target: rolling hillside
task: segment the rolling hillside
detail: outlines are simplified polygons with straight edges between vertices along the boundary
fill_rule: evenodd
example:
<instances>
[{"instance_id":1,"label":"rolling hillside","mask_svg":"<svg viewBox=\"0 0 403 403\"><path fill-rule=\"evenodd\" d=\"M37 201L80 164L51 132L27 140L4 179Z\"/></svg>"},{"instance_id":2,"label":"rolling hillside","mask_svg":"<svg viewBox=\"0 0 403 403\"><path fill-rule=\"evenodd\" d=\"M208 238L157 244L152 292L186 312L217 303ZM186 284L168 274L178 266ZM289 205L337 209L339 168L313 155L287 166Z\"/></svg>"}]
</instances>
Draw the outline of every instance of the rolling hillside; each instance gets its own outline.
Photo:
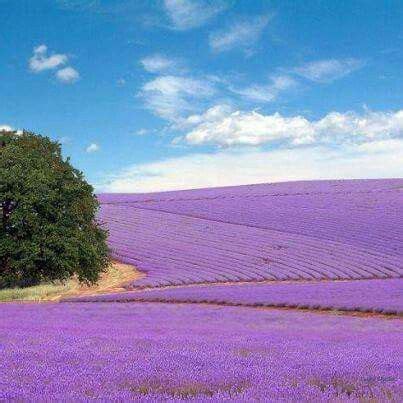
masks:
<instances>
[{"instance_id":1,"label":"rolling hillside","mask_svg":"<svg viewBox=\"0 0 403 403\"><path fill-rule=\"evenodd\" d=\"M99 194L101 205L99 218L110 231L109 243L114 257L122 262L132 264L145 273L145 277L129 285L128 288L138 288L207 283L313 280L379 279L399 278L403 275L403 179L384 180L360 180L292 182L145 194Z\"/></svg>"}]
</instances>

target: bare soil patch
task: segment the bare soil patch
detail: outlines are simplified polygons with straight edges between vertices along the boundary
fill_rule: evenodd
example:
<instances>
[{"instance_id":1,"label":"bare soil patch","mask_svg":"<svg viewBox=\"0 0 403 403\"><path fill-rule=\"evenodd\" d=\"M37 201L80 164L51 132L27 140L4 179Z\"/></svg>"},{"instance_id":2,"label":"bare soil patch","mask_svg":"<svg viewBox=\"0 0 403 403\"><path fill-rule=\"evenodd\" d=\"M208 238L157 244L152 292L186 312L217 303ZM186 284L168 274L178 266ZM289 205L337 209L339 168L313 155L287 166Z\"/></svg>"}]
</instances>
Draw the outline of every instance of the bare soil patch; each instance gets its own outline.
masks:
<instances>
[{"instance_id":1,"label":"bare soil patch","mask_svg":"<svg viewBox=\"0 0 403 403\"><path fill-rule=\"evenodd\" d=\"M117 262L113 262L110 268L101 277L97 284L91 286L87 286L79 283L77 279L72 279L63 283L59 282L55 283L42 284L34 287L9 289L0 290L0 302L23 301L39 302L56 301L66 297L83 296L128 291L123 287L127 284L145 276L144 273L139 272L135 267Z\"/></svg>"},{"instance_id":2,"label":"bare soil patch","mask_svg":"<svg viewBox=\"0 0 403 403\"><path fill-rule=\"evenodd\" d=\"M99 281L96 285L90 286L83 285L74 279L72 287L69 291L54 296L51 300L55 301L65 297L78 296L84 296L117 292L128 291L123 287L128 283L144 277L144 274L138 271L135 267L117 262L113 262L111 268L105 273L101 277Z\"/></svg>"}]
</instances>

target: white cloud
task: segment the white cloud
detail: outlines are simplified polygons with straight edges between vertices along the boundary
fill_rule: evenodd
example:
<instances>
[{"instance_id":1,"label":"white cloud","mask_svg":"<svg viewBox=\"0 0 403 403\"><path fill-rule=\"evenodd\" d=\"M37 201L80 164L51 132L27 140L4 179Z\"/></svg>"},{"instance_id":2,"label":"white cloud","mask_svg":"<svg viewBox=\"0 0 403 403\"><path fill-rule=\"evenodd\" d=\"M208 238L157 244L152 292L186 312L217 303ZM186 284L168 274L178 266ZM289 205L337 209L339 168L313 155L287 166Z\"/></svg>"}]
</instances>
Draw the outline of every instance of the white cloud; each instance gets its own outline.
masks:
<instances>
[{"instance_id":1,"label":"white cloud","mask_svg":"<svg viewBox=\"0 0 403 403\"><path fill-rule=\"evenodd\" d=\"M250 100L264 103L267 102L271 102L277 99L277 98L281 92L291 89L297 85L296 81L292 78L288 76L284 75L278 76L272 76L270 84L262 85L253 85L243 88L231 88L231 91L240 95L245 98Z\"/></svg>"},{"instance_id":2,"label":"white cloud","mask_svg":"<svg viewBox=\"0 0 403 403\"><path fill-rule=\"evenodd\" d=\"M67 55L63 54L53 54L48 56L47 53L48 49L46 45L41 45L35 48L34 47L33 56L29 60L29 67L32 72L37 73L47 70L51 70L56 68L67 63L68 59Z\"/></svg>"},{"instance_id":3,"label":"white cloud","mask_svg":"<svg viewBox=\"0 0 403 403\"><path fill-rule=\"evenodd\" d=\"M87 145L86 152L89 153L93 153L99 151L100 148L98 144L94 143L91 143L88 147Z\"/></svg>"},{"instance_id":4,"label":"white cloud","mask_svg":"<svg viewBox=\"0 0 403 403\"><path fill-rule=\"evenodd\" d=\"M279 149L272 151L249 150L241 152L222 151L212 154L196 154L128 167L112 177L109 181L98 186L98 190L116 192L143 192L245 184L295 180L321 179L403 177L403 139L391 140L394 146L377 153L368 153L355 146L344 147L335 150L324 146L319 146L300 149Z\"/></svg>"},{"instance_id":5,"label":"white cloud","mask_svg":"<svg viewBox=\"0 0 403 403\"><path fill-rule=\"evenodd\" d=\"M146 83L142 88L139 95L143 97L147 107L157 115L163 118L171 121L175 121L184 113L194 111L194 105L197 101L210 96L214 94L215 90L213 86L208 80L169 75L164 75L156 78Z\"/></svg>"},{"instance_id":6,"label":"white cloud","mask_svg":"<svg viewBox=\"0 0 403 403\"><path fill-rule=\"evenodd\" d=\"M318 136L327 141L331 141L336 138L340 141L345 141L349 140L353 142L381 140L383 139L401 137L403 136L403 110L399 110L394 112L381 112L366 110L361 114L350 112L345 113L331 112L322 119L312 123L315 128Z\"/></svg>"},{"instance_id":7,"label":"white cloud","mask_svg":"<svg viewBox=\"0 0 403 403\"><path fill-rule=\"evenodd\" d=\"M177 65L176 61L165 56L158 54L148 56L142 59L140 62L145 70L152 73L162 73L176 69Z\"/></svg>"},{"instance_id":8,"label":"white cloud","mask_svg":"<svg viewBox=\"0 0 403 403\"><path fill-rule=\"evenodd\" d=\"M48 49L46 45L40 45L35 47L33 51L33 56L29 60L29 66L31 71L35 73L39 73L45 71L58 69L55 75L57 79L61 82L66 83L73 83L77 81L80 77L78 71L73 68L69 66L61 68L63 66L68 62L68 56L64 54L54 54L48 55Z\"/></svg>"},{"instance_id":9,"label":"white cloud","mask_svg":"<svg viewBox=\"0 0 403 403\"><path fill-rule=\"evenodd\" d=\"M367 143L364 143L357 146L357 151L364 152L369 154L378 153L389 153L399 149L402 145L402 139L397 138L395 139L391 139L379 140Z\"/></svg>"},{"instance_id":10,"label":"white cloud","mask_svg":"<svg viewBox=\"0 0 403 403\"><path fill-rule=\"evenodd\" d=\"M269 16L259 16L251 18L237 21L225 30L221 30L210 34L209 41L210 46L213 51L218 52L228 51L234 49L250 51L255 45L269 21Z\"/></svg>"},{"instance_id":11,"label":"white cloud","mask_svg":"<svg viewBox=\"0 0 403 403\"><path fill-rule=\"evenodd\" d=\"M139 136L143 136L149 133L149 130L144 128L142 128L138 130L135 133L135 135Z\"/></svg>"},{"instance_id":12,"label":"white cloud","mask_svg":"<svg viewBox=\"0 0 403 403\"><path fill-rule=\"evenodd\" d=\"M210 94L211 90L210 84L204 81L196 79L186 77L172 76L161 76L145 84L143 88L146 91L153 91L162 93L170 95L176 95L182 93L188 94L190 95L196 92L200 91L203 95Z\"/></svg>"},{"instance_id":13,"label":"white cloud","mask_svg":"<svg viewBox=\"0 0 403 403\"><path fill-rule=\"evenodd\" d=\"M171 22L173 28L179 30L186 30L198 27L203 25L226 8L225 2L218 0L213 1L201 0L164 0L165 10Z\"/></svg>"},{"instance_id":14,"label":"white cloud","mask_svg":"<svg viewBox=\"0 0 403 403\"><path fill-rule=\"evenodd\" d=\"M309 121L300 116L292 117L288 118L276 113L272 115L264 115L255 111L247 112L229 110L228 108L221 108L219 113L215 115L214 119L209 118L210 114L209 111L198 117L199 123L189 132L185 135L184 140L188 143L193 145L210 144L222 146L247 145L255 146L275 141L292 141L299 138L299 142L310 143L313 141L313 134Z\"/></svg>"},{"instance_id":15,"label":"white cloud","mask_svg":"<svg viewBox=\"0 0 403 403\"><path fill-rule=\"evenodd\" d=\"M181 128L185 129L187 128L196 126L206 122L214 122L219 121L222 117L232 113L232 108L228 105L224 104L220 104L214 106L210 108L204 113L200 115L191 115L181 121Z\"/></svg>"},{"instance_id":16,"label":"white cloud","mask_svg":"<svg viewBox=\"0 0 403 403\"><path fill-rule=\"evenodd\" d=\"M193 129L186 133L183 140L191 145L211 144L221 146L232 146L243 145L256 146L271 143L281 143L289 147L310 144L357 144L391 138L403 137L403 110L392 112L376 112L367 110L360 114L353 112L342 113L332 112L318 120L309 120L302 116L285 117L278 113L267 115L254 111L249 112L239 111L234 111L227 106L216 106L203 114L191 116L186 120L190 125L193 121Z\"/></svg>"},{"instance_id":17,"label":"white cloud","mask_svg":"<svg viewBox=\"0 0 403 403\"><path fill-rule=\"evenodd\" d=\"M11 126L5 125L0 125L0 132L3 131L10 131L14 130Z\"/></svg>"},{"instance_id":18,"label":"white cloud","mask_svg":"<svg viewBox=\"0 0 403 403\"><path fill-rule=\"evenodd\" d=\"M308 63L294 69L295 73L309 80L317 82L330 82L343 77L363 67L365 63L361 60L352 58L336 60L338 59L321 60Z\"/></svg>"},{"instance_id":19,"label":"white cloud","mask_svg":"<svg viewBox=\"0 0 403 403\"><path fill-rule=\"evenodd\" d=\"M60 82L64 83L69 84L76 82L80 77L78 71L71 67L66 67L62 69L57 71L56 76Z\"/></svg>"}]
</instances>

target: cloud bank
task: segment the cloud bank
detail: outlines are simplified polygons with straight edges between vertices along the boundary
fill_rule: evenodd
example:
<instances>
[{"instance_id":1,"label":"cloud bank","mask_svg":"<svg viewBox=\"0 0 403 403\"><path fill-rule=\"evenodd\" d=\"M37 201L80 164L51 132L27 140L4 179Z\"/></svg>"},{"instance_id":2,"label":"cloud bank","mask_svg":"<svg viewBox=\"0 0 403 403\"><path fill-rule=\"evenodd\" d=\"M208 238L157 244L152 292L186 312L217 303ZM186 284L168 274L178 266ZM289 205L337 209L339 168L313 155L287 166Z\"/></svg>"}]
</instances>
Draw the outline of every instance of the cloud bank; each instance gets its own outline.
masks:
<instances>
[{"instance_id":1,"label":"cloud bank","mask_svg":"<svg viewBox=\"0 0 403 403\"><path fill-rule=\"evenodd\" d=\"M372 151L360 146L346 146L335 150L324 146L317 146L300 149L279 149L271 151L251 150L245 150L240 152L222 151L211 154L196 154L149 163L130 166L97 186L97 191L122 192L143 192L245 184L297 180L322 179L374 178L403 177L403 139L394 139L372 143Z\"/></svg>"},{"instance_id":2,"label":"cloud bank","mask_svg":"<svg viewBox=\"0 0 403 403\"><path fill-rule=\"evenodd\" d=\"M403 110L388 112L364 111L363 113L349 112L343 113L331 112L319 120L310 120L302 116L293 116L289 117L276 113L267 115L256 111L247 112L233 109L226 105L217 105L203 114L190 116L186 121L194 127L176 142L180 140L191 145L202 145L207 144L226 147L233 146L258 146L272 143L292 147L303 145L322 144L358 144L385 139L403 137Z\"/></svg>"}]
</instances>

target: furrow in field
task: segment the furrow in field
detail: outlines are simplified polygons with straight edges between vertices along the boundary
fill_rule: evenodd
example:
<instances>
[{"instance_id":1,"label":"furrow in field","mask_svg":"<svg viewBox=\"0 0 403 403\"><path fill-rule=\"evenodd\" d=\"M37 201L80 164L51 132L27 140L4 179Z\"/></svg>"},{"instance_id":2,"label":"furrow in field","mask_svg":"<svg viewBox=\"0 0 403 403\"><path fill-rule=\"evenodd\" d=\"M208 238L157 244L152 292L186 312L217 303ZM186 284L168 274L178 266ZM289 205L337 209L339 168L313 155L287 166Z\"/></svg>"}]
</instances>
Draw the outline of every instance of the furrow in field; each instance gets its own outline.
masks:
<instances>
[{"instance_id":1,"label":"furrow in field","mask_svg":"<svg viewBox=\"0 0 403 403\"><path fill-rule=\"evenodd\" d=\"M312 309L330 309L344 311L368 312L399 315L403 315L403 279L389 279L383 280L337 281L319 282L259 283L223 285L207 285L183 287L175 287L164 289L153 289L145 291L135 291L116 294L102 295L91 297L83 297L71 301L108 302L161 302L184 303L208 303L228 305L280 307Z\"/></svg>"}]
</instances>

